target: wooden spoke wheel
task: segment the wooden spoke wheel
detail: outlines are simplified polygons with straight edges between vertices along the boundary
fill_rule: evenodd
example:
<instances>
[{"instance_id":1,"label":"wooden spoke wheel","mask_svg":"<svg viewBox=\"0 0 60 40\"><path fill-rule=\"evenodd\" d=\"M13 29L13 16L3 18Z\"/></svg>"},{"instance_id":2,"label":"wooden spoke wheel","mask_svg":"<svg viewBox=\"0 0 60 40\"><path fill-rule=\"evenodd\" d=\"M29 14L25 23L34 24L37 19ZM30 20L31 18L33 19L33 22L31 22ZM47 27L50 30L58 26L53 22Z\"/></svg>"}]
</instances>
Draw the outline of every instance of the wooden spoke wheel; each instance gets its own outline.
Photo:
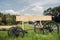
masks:
<instances>
[{"instance_id":1,"label":"wooden spoke wheel","mask_svg":"<svg viewBox=\"0 0 60 40\"><path fill-rule=\"evenodd\" d=\"M35 22L34 25L35 23L34 28L34 32L36 33L40 33L38 34L43 33L43 28L40 28L40 23Z\"/></svg>"},{"instance_id":2,"label":"wooden spoke wheel","mask_svg":"<svg viewBox=\"0 0 60 40\"><path fill-rule=\"evenodd\" d=\"M8 32L9 37L10 36L14 36L18 37L19 36L24 37L24 33L22 28L18 27L11 27Z\"/></svg>"},{"instance_id":3,"label":"wooden spoke wheel","mask_svg":"<svg viewBox=\"0 0 60 40\"><path fill-rule=\"evenodd\" d=\"M43 27L43 32L44 34L53 33L59 33L59 27L57 23L53 21L49 21L51 22L46 22Z\"/></svg>"}]
</instances>

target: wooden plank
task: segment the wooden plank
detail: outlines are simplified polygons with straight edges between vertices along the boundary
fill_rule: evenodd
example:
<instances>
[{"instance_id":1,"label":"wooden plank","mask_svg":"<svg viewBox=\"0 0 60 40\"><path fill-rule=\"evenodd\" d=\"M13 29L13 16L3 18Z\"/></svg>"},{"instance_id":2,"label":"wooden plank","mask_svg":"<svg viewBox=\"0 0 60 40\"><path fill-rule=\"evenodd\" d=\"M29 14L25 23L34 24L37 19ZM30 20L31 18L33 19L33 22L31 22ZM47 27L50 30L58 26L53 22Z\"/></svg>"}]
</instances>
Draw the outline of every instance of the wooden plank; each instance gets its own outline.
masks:
<instances>
[{"instance_id":1,"label":"wooden plank","mask_svg":"<svg viewBox=\"0 0 60 40\"><path fill-rule=\"evenodd\" d=\"M0 29L8 29L12 27L17 27L15 26L0 26Z\"/></svg>"},{"instance_id":2,"label":"wooden plank","mask_svg":"<svg viewBox=\"0 0 60 40\"><path fill-rule=\"evenodd\" d=\"M52 16L16 16L16 21L36 21L37 20L48 21L52 20Z\"/></svg>"},{"instance_id":3,"label":"wooden plank","mask_svg":"<svg viewBox=\"0 0 60 40\"><path fill-rule=\"evenodd\" d=\"M22 20L22 28L24 31L24 22Z\"/></svg>"}]
</instances>

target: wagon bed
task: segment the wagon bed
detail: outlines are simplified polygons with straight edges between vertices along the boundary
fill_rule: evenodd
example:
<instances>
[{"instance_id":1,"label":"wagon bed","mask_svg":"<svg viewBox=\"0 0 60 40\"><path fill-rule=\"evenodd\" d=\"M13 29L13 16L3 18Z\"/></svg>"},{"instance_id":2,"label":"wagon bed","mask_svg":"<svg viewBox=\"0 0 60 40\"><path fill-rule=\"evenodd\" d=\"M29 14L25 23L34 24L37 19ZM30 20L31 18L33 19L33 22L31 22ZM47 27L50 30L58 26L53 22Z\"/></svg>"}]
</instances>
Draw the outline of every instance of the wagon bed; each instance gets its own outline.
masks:
<instances>
[{"instance_id":1,"label":"wagon bed","mask_svg":"<svg viewBox=\"0 0 60 40\"><path fill-rule=\"evenodd\" d=\"M0 29L8 29L12 27L15 27L15 25L11 26L0 26Z\"/></svg>"}]
</instances>

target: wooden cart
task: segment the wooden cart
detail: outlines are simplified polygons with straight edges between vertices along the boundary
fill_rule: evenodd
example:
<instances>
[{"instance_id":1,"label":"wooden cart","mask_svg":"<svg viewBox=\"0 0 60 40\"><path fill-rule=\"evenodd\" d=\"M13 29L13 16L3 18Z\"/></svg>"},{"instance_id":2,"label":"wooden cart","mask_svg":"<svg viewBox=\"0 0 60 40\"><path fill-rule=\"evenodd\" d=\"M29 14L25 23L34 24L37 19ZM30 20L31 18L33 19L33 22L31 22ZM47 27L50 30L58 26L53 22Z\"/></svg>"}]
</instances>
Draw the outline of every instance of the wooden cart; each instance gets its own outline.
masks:
<instances>
[{"instance_id":1,"label":"wooden cart","mask_svg":"<svg viewBox=\"0 0 60 40\"><path fill-rule=\"evenodd\" d=\"M10 29L8 31L8 35L11 36L15 35L17 38L20 34L21 37L24 37L25 33L27 33L27 32L24 28L24 22L27 22L32 21L34 28L34 32L37 32L39 30L44 34L50 32L48 33L56 32L54 33L59 33L59 27L57 23L52 20L52 16L35 16L30 15L26 16L16 16L16 21L22 21L22 27L19 27L15 25L13 26L7 26L3 27L5 26L0 26L0 29ZM43 24L42 21L45 21Z\"/></svg>"},{"instance_id":2,"label":"wooden cart","mask_svg":"<svg viewBox=\"0 0 60 40\"><path fill-rule=\"evenodd\" d=\"M24 31L24 22L32 21L33 22L34 20L34 30L36 33L38 29L43 31L43 34L49 32L52 32L59 33L59 28L58 24L54 21L52 19L54 18L51 16L35 16L29 15L27 16L16 16L16 21L22 21L22 28ZM43 24L42 21L45 21ZM48 32L46 32L46 31L47 31Z\"/></svg>"}]
</instances>

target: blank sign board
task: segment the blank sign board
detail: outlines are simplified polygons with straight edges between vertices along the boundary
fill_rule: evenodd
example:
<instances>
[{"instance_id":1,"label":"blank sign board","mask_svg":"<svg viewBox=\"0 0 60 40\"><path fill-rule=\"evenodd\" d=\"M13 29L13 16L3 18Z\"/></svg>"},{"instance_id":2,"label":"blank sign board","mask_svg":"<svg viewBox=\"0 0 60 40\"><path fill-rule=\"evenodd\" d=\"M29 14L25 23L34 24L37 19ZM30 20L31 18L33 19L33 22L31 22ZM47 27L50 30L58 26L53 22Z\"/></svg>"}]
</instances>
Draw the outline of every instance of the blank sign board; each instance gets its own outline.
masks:
<instances>
[{"instance_id":1,"label":"blank sign board","mask_svg":"<svg viewBox=\"0 0 60 40\"><path fill-rule=\"evenodd\" d=\"M41 21L51 21L52 20L52 16L32 16L28 15L30 16L16 16L16 21L36 21L40 20Z\"/></svg>"}]
</instances>

